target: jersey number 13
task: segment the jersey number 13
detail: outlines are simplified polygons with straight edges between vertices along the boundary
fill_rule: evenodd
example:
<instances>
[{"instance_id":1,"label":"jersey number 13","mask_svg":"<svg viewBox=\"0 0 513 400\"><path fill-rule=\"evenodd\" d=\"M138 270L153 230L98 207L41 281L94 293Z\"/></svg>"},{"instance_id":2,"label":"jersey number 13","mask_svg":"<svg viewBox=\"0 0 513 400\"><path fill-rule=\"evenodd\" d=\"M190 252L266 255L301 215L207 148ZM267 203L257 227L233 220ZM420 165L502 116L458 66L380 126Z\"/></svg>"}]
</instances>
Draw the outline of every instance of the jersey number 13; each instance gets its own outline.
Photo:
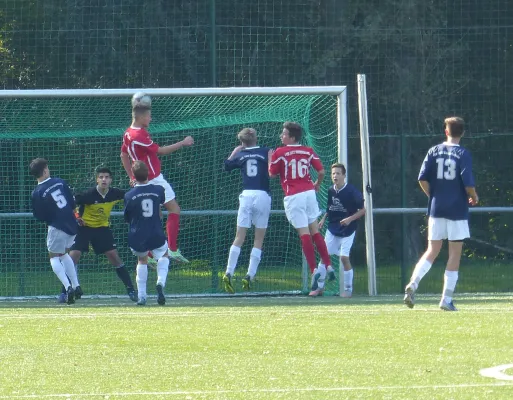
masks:
<instances>
[{"instance_id":1,"label":"jersey number 13","mask_svg":"<svg viewBox=\"0 0 513 400\"><path fill-rule=\"evenodd\" d=\"M437 179L453 180L456 176L456 162L452 159L436 158L437 168Z\"/></svg>"}]
</instances>

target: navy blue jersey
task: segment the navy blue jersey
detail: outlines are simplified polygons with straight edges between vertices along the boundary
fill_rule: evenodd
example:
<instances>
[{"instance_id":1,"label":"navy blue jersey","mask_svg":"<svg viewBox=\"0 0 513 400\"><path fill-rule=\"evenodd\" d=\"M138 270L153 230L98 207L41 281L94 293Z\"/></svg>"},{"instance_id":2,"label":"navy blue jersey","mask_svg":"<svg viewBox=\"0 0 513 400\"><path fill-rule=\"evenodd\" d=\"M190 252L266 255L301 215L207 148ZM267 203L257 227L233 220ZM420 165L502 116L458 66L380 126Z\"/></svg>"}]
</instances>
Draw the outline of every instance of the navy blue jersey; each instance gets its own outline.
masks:
<instances>
[{"instance_id":1,"label":"navy blue jersey","mask_svg":"<svg viewBox=\"0 0 513 400\"><path fill-rule=\"evenodd\" d=\"M443 143L429 149L421 168L418 179L420 181L428 181L430 188L430 193L428 205L428 215L433 217L444 218L451 220L464 220L468 219L468 196L465 189L467 187L474 187L475 183L472 171L472 160L469 151L458 145Z\"/></svg>"},{"instance_id":2,"label":"navy blue jersey","mask_svg":"<svg viewBox=\"0 0 513 400\"><path fill-rule=\"evenodd\" d=\"M164 233L160 216L160 205L165 202L164 188L160 185L148 184L138 184L134 188L127 192L124 198L124 215L125 221L129 223L128 243L130 248L139 252L150 251L159 248L164 245L166 238Z\"/></svg>"},{"instance_id":3,"label":"navy blue jersey","mask_svg":"<svg viewBox=\"0 0 513 400\"><path fill-rule=\"evenodd\" d=\"M74 215L75 201L71 191L67 183L63 180L59 178L48 178L38 184L32 193L32 207L34 217L48 224L48 225L60 230L70 235L76 235L78 231L78 223Z\"/></svg>"},{"instance_id":4,"label":"navy blue jersey","mask_svg":"<svg viewBox=\"0 0 513 400\"><path fill-rule=\"evenodd\" d=\"M340 221L355 214L358 210L362 209L364 205L364 201L362 193L351 184L345 184L341 189L337 190L334 184L328 191L328 196L327 209L328 229L334 236L345 237L351 236L356 231L357 225L357 220L353 221L348 225L344 225L340 224Z\"/></svg>"},{"instance_id":5,"label":"navy blue jersey","mask_svg":"<svg viewBox=\"0 0 513 400\"><path fill-rule=\"evenodd\" d=\"M269 148L256 146L242 149L241 151L236 154L232 160L225 160L224 164L226 171L232 171L233 169L240 168L242 177L244 190L261 190L270 193L269 185L268 164L268 156Z\"/></svg>"}]
</instances>

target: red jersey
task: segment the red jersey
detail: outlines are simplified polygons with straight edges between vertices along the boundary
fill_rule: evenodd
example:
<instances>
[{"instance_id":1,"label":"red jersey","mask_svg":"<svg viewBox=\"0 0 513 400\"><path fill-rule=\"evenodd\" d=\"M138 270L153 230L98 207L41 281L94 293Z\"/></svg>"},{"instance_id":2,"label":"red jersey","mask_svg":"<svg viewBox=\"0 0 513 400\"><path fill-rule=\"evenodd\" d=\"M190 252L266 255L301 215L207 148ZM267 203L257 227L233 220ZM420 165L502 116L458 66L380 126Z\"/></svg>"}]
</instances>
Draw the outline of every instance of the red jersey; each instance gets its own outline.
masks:
<instances>
[{"instance_id":1,"label":"red jersey","mask_svg":"<svg viewBox=\"0 0 513 400\"><path fill-rule=\"evenodd\" d=\"M141 160L148 166L149 171L148 180L151 180L161 174L161 163L157 155L159 147L156 143L153 142L147 130L143 128L138 128L130 127L124 132L123 143L121 148L121 152L129 154L132 161Z\"/></svg>"},{"instance_id":2,"label":"red jersey","mask_svg":"<svg viewBox=\"0 0 513 400\"><path fill-rule=\"evenodd\" d=\"M310 169L311 165L317 171L323 170L323 166L319 158L315 153L312 148L296 144L279 147L272 155L269 171L270 175L280 175L281 184L286 196L292 195L310 190L314 190L314 186L310 176Z\"/></svg>"}]
</instances>

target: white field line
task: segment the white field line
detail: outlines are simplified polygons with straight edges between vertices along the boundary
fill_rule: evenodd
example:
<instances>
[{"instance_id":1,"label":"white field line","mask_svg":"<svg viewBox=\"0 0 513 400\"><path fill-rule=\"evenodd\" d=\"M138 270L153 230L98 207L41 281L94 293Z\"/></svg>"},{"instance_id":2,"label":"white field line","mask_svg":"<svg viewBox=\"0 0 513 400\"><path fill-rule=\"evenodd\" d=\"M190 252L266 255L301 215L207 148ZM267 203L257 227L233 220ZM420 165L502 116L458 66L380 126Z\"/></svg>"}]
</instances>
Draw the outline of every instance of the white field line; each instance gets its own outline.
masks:
<instances>
[{"instance_id":1,"label":"white field line","mask_svg":"<svg viewBox=\"0 0 513 400\"><path fill-rule=\"evenodd\" d=\"M509 375L503 372L505 371L505 370L513 368L513 364L507 364L505 365L501 365L493 367L482 369L480 370L480 374L485 377L494 378L498 380L513 381L513 375Z\"/></svg>"},{"instance_id":2,"label":"white field line","mask_svg":"<svg viewBox=\"0 0 513 400\"><path fill-rule=\"evenodd\" d=\"M346 392L369 391L419 390L424 390L463 389L491 387L513 387L513 384L503 383L471 383L469 384L426 385L396 386L367 386L345 387L323 388L283 388L242 390L238 389L228 390L194 390L190 391L184 390L169 391L149 392L123 392L101 393L81 393L67 394L63 393L49 394L31 394L23 395L19 394L7 395L0 395L0 399L30 399L53 398L66 398L71 399L75 397L102 397L107 399L111 396L124 397L145 397L168 396L201 395L243 394L245 393L249 394L253 393L257 394L290 393L327 392Z\"/></svg>"},{"instance_id":3,"label":"white field line","mask_svg":"<svg viewBox=\"0 0 513 400\"><path fill-rule=\"evenodd\" d=\"M70 309L66 309L66 313L39 313L35 314L27 313L17 313L14 311L10 313L0 313L0 319L79 319L136 317L141 318L167 317L172 318L184 318L208 316L229 316L268 315L270 310L268 307L261 310L248 310L246 309L222 311L196 311L178 312L171 309L167 312L123 312L117 311L97 313L84 313L83 308L79 314ZM343 314L356 314L373 315L407 313L436 313L447 314L436 307L429 309L419 309L411 310L397 307L393 309L382 309L372 310L360 309L326 310L325 315ZM513 308L466 308L457 314L480 314L513 313ZM279 311L279 317L285 317L301 314L312 314L312 309L290 311L274 310L271 311Z\"/></svg>"}]
</instances>

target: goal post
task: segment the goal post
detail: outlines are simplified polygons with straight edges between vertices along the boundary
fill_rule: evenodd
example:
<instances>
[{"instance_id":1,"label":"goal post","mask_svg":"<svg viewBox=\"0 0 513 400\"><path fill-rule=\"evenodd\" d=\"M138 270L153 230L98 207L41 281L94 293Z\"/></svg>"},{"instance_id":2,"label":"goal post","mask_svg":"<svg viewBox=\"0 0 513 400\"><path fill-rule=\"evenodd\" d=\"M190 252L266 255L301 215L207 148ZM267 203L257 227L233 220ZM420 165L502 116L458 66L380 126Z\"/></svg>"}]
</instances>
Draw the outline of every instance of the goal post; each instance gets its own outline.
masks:
<instances>
[{"instance_id":1,"label":"goal post","mask_svg":"<svg viewBox=\"0 0 513 400\"><path fill-rule=\"evenodd\" d=\"M30 207L30 194L36 183L28 173L28 163L35 157L47 157L52 175L66 179L77 193L95 185L94 170L101 165L113 170L113 186L128 189L128 181L119 158L122 135L131 122L130 98L135 92L143 91L153 97L151 133L154 141L162 145L174 143L189 135L195 137L195 145L161 159L163 174L174 187L182 211L179 245L184 255L192 261L188 264L171 263L167 291L171 295L222 295L221 279L234 235L241 182L239 174L223 172L223 161L238 144L236 134L242 127L251 126L258 130L259 144L275 148L280 145L279 135L284 121L293 120L301 124L305 131L304 143L314 148L326 167L337 160L347 163L347 91L345 86L317 87L150 89L112 89L0 90L0 155L10 178L0 196L0 245L4 248L17 248L15 252L4 251L0 253L0 296L55 296L60 289L47 260L44 225L32 218ZM272 211L256 283L252 289L254 294L290 294L304 292L301 248L296 232L285 219L282 202L283 195L278 181L272 180ZM104 256L96 256L91 252L83 255L79 267L79 276L87 295L124 295L124 289ZM118 205L112 214L112 226L122 261L135 267L135 258L130 254L126 241L126 226L121 217L122 208ZM246 274L253 237L250 232L240 254L235 277L236 291L242 293L239 280ZM327 177L318 196L321 208L325 208L327 189L331 180Z\"/></svg>"}]
</instances>

